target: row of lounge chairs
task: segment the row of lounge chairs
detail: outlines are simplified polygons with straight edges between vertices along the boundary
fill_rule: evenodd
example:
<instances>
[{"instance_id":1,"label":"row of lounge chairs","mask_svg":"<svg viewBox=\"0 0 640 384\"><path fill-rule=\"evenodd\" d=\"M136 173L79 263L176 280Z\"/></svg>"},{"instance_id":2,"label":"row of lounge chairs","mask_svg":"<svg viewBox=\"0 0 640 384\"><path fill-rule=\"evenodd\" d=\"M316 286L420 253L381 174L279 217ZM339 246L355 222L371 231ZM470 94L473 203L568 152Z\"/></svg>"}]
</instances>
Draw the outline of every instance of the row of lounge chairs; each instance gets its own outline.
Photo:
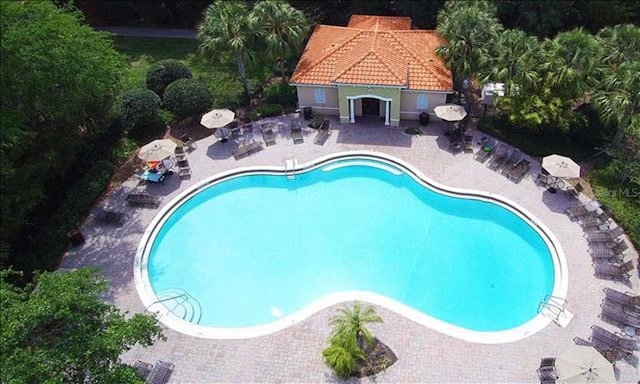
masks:
<instances>
[{"instance_id":1,"label":"row of lounge chairs","mask_svg":"<svg viewBox=\"0 0 640 384\"><path fill-rule=\"evenodd\" d=\"M449 134L449 148L453 153L457 152L462 151L469 153L473 153L473 136L464 133L464 128L460 127Z\"/></svg>"},{"instance_id":2,"label":"row of lounge chairs","mask_svg":"<svg viewBox=\"0 0 640 384\"><path fill-rule=\"evenodd\" d=\"M191 177L191 170L190 165L186 156L185 148L190 148L185 145L176 147L175 152L176 164L178 175L182 178Z\"/></svg>"},{"instance_id":3,"label":"row of lounge chairs","mask_svg":"<svg viewBox=\"0 0 640 384\"><path fill-rule=\"evenodd\" d=\"M126 195L125 200L130 206L145 207L158 208L162 200L160 196L149 195L148 193L142 192L131 192Z\"/></svg>"},{"instance_id":4,"label":"row of lounge chairs","mask_svg":"<svg viewBox=\"0 0 640 384\"><path fill-rule=\"evenodd\" d=\"M489 139L485 142L481 143L481 147L473 157L484 164L488 159L487 167L500 173L517 184L524 178L531 168L531 162L523 157L522 151L515 149L510 151L505 147L496 145L495 140Z\"/></svg>"}]
</instances>

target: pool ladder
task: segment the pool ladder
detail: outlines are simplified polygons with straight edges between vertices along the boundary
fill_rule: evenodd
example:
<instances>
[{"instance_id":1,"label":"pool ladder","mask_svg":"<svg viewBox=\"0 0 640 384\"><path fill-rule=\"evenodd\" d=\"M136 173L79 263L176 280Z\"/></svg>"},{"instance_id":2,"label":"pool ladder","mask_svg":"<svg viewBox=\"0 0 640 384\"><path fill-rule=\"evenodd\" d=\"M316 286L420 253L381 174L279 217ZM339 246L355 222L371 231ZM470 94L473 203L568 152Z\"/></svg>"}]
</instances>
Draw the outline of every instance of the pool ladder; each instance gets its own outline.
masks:
<instances>
[{"instance_id":1,"label":"pool ladder","mask_svg":"<svg viewBox=\"0 0 640 384\"><path fill-rule=\"evenodd\" d=\"M297 161L298 160L293 157L289 158L291 159L286 159L284 162L284 172L287 178L287 179L291 180L295 179L295 173L297 165Z\"/></svg>"},{"instance_id":2,"label":"pool ladder","mask_svg":"<svg viewBox=\"0 0 640 384\"><path fill-rule=\"evenodd\" d=\"M183 290L175 288L173 289L166 290L159 294L157 300L146 307L145 312L155 312L151 308L160 304L176 316L191 323L199 324L202 316L202 312L200 304L197 299L196 299Z\"/></svg>"},{"instance_id":3,"label":"pool ladder","mask_svg":"<svg viewBox=\"0 0 640 384\"><path fill-rule=\"evenodd\" d=\"M539 313L552 320L561 327L566 328L570 323L574 316L567 308L567 303L565 299L550 295L546 295L543 301L540 302L538 308L538 313Z\"/></svg>"}]
</instances>

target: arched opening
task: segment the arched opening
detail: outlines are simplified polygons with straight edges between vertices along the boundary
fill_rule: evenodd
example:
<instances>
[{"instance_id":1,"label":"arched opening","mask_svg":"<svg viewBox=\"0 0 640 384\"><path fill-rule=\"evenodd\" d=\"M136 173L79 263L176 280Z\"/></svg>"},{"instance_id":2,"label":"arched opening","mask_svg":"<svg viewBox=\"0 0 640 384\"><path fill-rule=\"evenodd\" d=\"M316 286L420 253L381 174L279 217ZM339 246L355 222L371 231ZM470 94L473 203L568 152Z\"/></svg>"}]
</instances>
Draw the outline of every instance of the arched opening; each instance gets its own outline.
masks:
<instances>
[{"instance_id":1,"label":"arched opening","mask_svg":"<svg viewBox=\"0 0 640 384\"><path fill-rule=\"evenodd\" d=\"M384 125L390 125L390 116L392 99L370 94L365 95L361 95L347 96L349 112L349 122L355 124L356 116L369 117L373 116L378 117L384 117ZM359 105L356 105L356 100L360 99Z\"/></svg>"}]
</instances>

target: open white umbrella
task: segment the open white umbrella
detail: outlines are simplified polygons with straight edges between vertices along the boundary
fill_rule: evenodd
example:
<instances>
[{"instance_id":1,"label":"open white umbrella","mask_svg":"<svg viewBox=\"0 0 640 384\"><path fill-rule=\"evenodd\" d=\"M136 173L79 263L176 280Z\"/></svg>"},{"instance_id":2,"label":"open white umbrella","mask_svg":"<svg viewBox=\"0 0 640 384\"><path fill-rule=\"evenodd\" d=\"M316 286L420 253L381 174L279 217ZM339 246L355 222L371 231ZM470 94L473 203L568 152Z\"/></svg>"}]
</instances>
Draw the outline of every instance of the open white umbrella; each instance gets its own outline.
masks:
<instances>
[{"instance_id":1,"label":"open white umbrella","mask_svg":"<svg viewBox=\"0 0 640 384\"><path fill-rule=\"evenodd\" d=\"M612 364L602 355L591 346L574 345L556 357L555 366L558 377L555 383L616 383L615 375Z\"/></svg>"},{"instance_id":2,"label":"open white umbrella","mask_svg":"<svg viewBox=\"0 0 640 384\"><path fill-rule=\"evenodd\" d=\"M438 118L446 121L453 122L459 121L463 120L466 116L467 112L463 106L455 104L444 104L434 108L434 112Z\"/></svg>"},{"instance_id":3,"label":"open white umbrella","mask_svg":"<svg viewBox=\"0 0 640 384\"><path fill-rule=\"evenodd\" d=\"M138 157L146 162L160 161L172 156L173 156L176 148L176 143L171 140L167 139L158 139L160 140L155 140L143 146L138 153Z\"/></svg>"},{"instance_id":4,"label":"open white umbrella","mask_svg":"<svg viewBox=\"0 0 640 384\"><path fill-rule=\"evenodd\" d=\"M542 163L542 167L552 176L560 178L578 178L580 175L580 166L571 159L567 157L555 154L544 157Z\"/></svg>"},{"instance_id":5,"label":"open white umbrella","mask_svg":"<svg viewBox=\"0 0 640 384\"><path fill-rule=\"evenodd\" d=\"M233 121L235 117L235 113L233 111L226 109L216 109L210 111L203 115L201 119L200 124L210 129L221 128L227 125Z\"/></svg>"}]
</instances>

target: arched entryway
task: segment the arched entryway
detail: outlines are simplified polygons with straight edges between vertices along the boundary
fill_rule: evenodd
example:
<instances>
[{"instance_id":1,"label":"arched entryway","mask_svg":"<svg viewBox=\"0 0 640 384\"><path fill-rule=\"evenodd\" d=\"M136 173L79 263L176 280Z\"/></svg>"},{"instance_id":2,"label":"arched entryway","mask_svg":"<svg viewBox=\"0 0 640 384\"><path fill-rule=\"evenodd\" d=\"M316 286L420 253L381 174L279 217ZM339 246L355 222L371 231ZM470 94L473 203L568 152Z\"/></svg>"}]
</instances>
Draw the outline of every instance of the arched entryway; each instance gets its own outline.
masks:
<instances>
[{"instance_id":1,"label":"arched entryway","mask_svg":"<svg viewBox=\"0 0 640 384\"><path fill-rule=\"evenodd\" d=\"M355 123L355 100L361 99L362 107L362 116L380 116L382 111L384 111L384 125L390 125L390 119L391 103L392 99L370 94L362 95L347 96L349 104L349 119L350 123Z\"/></svg>"}]
</instances>

